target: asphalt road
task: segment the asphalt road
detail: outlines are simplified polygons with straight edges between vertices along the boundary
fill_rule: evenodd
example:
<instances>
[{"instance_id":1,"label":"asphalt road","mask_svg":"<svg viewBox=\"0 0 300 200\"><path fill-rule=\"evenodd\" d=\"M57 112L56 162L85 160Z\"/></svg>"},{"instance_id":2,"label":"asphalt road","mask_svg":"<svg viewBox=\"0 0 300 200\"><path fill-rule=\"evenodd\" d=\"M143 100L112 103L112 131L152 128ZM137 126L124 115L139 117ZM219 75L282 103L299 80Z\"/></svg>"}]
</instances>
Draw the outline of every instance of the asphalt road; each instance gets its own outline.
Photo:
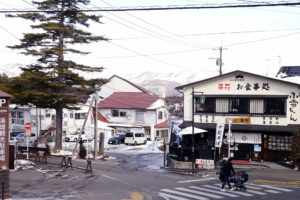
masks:
<instances>
[{"instance_id":1,"label":"asphalt road","mask_svg":"<svg viewBox=\"0 0 300 200\"><path fill-rule=\"evenodd\" d=\"M220 182L216 173L217 170L203 171L197 175L176 173L154 167L151 163L147 163L149 156L156 156L159 160L159 154L148 154L144 155L123 155L114 160L102 161L97 161L92 163L93 171L93 175L83 173L86 166L86 161L73 161L73 165L76 169L61 170L59 165L61 161L58 159L48 160L51 162L56 162L58 165L36 166L34 168L15 171L11 172L10 178L11 180L10 186L13 199L20 199L24 200L31 199L35 200L40 199L46 200L63 199L110 200L173 200L201 199L205 200L212 199L287 199L299 199L300 191L300 172L292 170L256 169L247 169L250 179L246 184L247 188L246 192L228 191L224 192L220 192Z\"/></svg>"}]
</instances>

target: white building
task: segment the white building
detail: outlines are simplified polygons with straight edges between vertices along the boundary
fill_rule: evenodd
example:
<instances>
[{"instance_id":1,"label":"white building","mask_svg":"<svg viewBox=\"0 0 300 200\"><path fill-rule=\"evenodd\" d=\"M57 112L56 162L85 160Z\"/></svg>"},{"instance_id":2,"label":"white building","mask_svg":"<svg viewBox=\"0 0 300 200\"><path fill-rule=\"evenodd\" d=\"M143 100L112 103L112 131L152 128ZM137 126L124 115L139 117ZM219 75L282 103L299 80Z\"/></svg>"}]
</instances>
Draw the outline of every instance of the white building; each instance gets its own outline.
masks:
<instances>
[{"instance_id":1,"label":"white building","mask_svg":"<svg viewBox=\"0 0 300 200\"><path fill-rule=\"evenodd\" d=\"M228 123L230 119L234 119L231 128L233 136L233 141L234 150L233 154L234 158L248 160L254 159L263 160L288 159L288 156L292 149L292 134L296 129L300 130L300 85L295 83L285 81L241 71L234 71L229 73L180 86L175 89L184 91L184 121L180 127L187 127L192 125L194 118L194 123L195 127L208 130L208 134L203 134L201 138L196 138L196 151L200 154L205 150L209 150L214 147L215 141L216 127L217 123L226 123L225 128L225 138L228 134L229 127ZM228 151L222 148L222 154L226 156ZM206 101L202 102L204 96Z\"/></svg>"}]
</instances>

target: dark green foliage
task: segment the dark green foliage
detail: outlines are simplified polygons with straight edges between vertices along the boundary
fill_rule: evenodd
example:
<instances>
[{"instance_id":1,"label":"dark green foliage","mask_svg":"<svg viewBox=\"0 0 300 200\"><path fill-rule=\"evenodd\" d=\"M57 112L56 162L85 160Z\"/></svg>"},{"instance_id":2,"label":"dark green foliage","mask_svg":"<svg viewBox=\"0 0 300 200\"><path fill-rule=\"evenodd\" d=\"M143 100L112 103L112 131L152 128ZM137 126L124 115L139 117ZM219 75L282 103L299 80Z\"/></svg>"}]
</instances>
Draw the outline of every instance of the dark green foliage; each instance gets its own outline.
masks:
<instances>
[{"instance_id":1,"label":"dark green foliage","mask_svg":"<svg viewBox=\"0 0 300 200\"><path fill-rule=\"evenodd\" d=\"M70 53L79 55L84 55L88 53L77 49L73 48L73 44L88 44L92 42L104 41L108 40L102 36L95 36L86 30L89 25L88 21L100 23L100 16L91 15L78 11L81 7L89 4L90 0L45 0L43 1L33 1L33 4L41 11L45 10L54 12L29 13L14 15L16 16L9 15L9 17L17 17L33 21L32 30L38 30L31 33L25 33L23 39L20 40L20 44L8 47L14 49L21 50L23 54L35 57L37 62L23 68L23 72L20 76L12 78L9 83L2 86L3 90L13 95L16 103L25 104L31 103L42 108L50 108L55 109L57 113L56 124L56 147L61 149L62 135L62 118L60 115L63 108L72 109L79 109L75 106L85 101L87 96L95 90L95 86L105 83L106 79L99 79L87 80L79 74L82 72L102 72L103 67L92 67L80 64L70 60L65 60L65 55Z\"/></svg>"}]
</instances>

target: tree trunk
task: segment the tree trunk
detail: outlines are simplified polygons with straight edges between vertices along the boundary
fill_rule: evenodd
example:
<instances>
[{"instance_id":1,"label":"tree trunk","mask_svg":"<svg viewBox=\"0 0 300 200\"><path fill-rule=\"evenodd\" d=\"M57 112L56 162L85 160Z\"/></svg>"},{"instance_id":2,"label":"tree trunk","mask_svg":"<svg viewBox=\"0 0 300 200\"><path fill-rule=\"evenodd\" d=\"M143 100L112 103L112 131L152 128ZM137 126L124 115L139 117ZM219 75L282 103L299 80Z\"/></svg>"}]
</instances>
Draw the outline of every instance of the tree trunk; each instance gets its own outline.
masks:
<instances>
[{"instance_id":1,"label":"tree trunk","mask_svg":"<svg viewBox=\"0 0 300 200\"><path fill-rule=\"evenodd\" d=\"M56 136L55 145L56 149L62 149L62 125L63 117L62 119L63 112L63 108L56 108Z\"/></svg>"}]
</instances>

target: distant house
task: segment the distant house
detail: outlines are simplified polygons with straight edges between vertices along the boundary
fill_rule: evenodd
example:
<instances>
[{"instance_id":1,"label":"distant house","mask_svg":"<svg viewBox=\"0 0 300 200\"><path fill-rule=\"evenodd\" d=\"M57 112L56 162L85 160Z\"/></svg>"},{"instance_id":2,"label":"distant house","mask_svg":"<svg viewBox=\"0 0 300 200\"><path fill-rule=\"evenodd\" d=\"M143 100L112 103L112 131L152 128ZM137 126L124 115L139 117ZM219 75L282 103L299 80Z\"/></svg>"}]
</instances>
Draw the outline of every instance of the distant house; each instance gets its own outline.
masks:
<instances>
[{"instance_id":1,"label":"distant house","mask_svg":"<svg viewBox=\"0 0 300 200\"><path fill-rule=\"evenodd\" d=\"M300 76L300 66L282 66L278 72L276 76L277 77L285 78L290 77Z\"/></svg>"},{"instance_id":2,"label":"distant house","mask_svg":"<svg viewBox=\"0 0 300 200\"><path fill-rule=\"evenodd\" d=\"M163 99L155 95L143 92L115 92L111 95L98 104L99 112L102 115L110 122L109 126L116 128L116 133L122 134L128 132L142 132L146 134L149 138L154 139L156 135L155 130L155 126L167 120L168 119L168 115L166 103Z\"/></svg>"},{"instance_id":3,"label":"distant house","mask_svg":"<svg viewBox=\"0 0 300 200\"><path fill-rule=\"evenodd\" d=\"M131 82L119 76L115 75L112 76L112 77L108 79L109 82L101 86L101 90L97 92L99 96L104 99L111 95L115 92L136 92L147 93L151 93L150 91Z\"/></svg>"}]
</instances>

